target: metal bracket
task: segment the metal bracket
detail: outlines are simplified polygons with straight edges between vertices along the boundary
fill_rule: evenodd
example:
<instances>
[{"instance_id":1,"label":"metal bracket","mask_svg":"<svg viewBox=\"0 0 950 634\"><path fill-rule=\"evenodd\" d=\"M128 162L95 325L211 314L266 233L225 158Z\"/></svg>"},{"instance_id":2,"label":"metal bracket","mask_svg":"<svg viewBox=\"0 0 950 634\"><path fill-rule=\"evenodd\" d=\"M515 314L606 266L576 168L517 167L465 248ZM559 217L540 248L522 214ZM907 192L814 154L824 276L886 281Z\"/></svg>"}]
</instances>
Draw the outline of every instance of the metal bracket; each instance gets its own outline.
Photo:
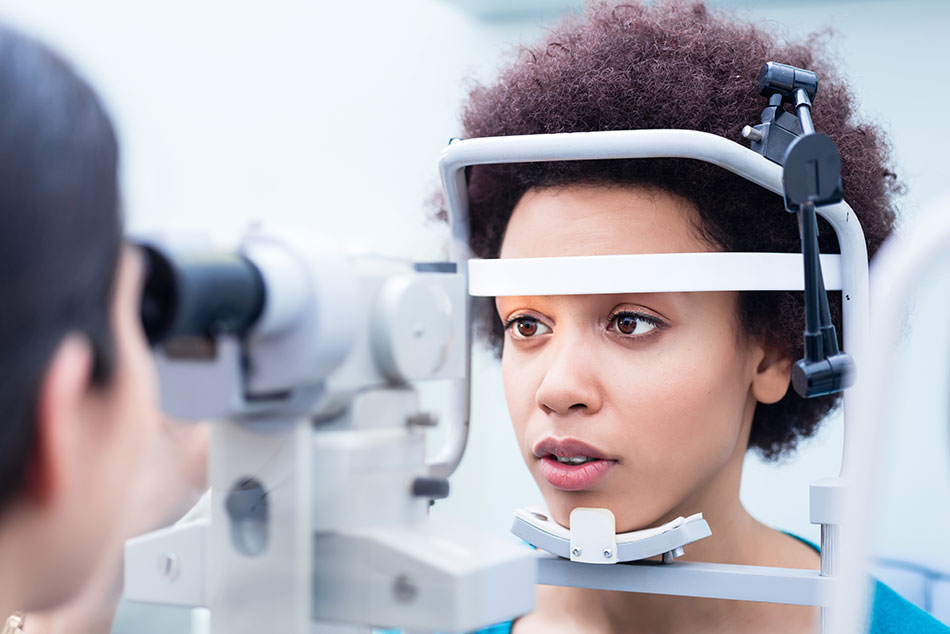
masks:
<instances>
[{"instance_id":1,"label":"metal bracket","mask_svg":"<svg viewBox=\"0 0 950 634\"><path fill-rule=\"evenodd\" d=\"M575 519L573 511L571 517L572 531L551 520L546 509L533 507L516 510L511 532L535 547L563 558L585 563L616 563L637 561L660 556L663 563L672 563L674 558L684 555L683 546L711 535L711 530L700 513L686 518L679 518L659 527L607 536L607 521L614 530L613 514L600 516L586 511L608 511L604 509L582 509L581 526L575 527ZM612 550L609 556L604 554L607 549ZM573 551L576 546L580 551L576 555Z\"/></svg>"}]
</instances>

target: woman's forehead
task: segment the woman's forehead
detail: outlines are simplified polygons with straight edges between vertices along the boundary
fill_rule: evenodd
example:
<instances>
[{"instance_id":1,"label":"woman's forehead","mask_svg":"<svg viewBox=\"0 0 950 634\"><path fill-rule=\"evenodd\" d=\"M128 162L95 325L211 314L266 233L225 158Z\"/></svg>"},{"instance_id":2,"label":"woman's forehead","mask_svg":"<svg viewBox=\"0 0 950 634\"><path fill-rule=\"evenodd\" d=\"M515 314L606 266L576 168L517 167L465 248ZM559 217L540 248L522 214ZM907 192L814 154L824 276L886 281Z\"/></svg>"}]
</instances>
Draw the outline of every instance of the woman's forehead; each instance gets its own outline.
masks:
<instances>
[{"instance_id":1,"label":"woman's forehead","mask_svg":"<svg viewBox=\"0 0 950 634\"><path fill-rule=\"evenodd\" d=\"M698 214L693 206L683 198L657 189L638 186L574 185L562 187L529 190L513 209L499 255L503 258L691 252L709 251L714 249L700 236Z\"/></svg>"}]
</instances>

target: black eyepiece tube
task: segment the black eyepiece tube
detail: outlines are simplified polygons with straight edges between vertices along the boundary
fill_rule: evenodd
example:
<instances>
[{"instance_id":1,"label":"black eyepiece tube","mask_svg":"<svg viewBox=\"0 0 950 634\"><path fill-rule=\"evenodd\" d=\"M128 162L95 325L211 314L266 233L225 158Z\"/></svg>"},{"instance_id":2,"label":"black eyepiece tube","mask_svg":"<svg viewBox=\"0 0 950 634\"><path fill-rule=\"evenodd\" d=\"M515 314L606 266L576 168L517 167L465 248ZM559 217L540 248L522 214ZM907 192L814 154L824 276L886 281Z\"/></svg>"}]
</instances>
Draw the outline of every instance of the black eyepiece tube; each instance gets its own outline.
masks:
<instances>
[{"instance_id":1,"label":"black eyepiece tube","mask_svg":"<svg viewBox=\"0 0 950 634\"><path fill-rule=\"evenodd\" d=\"M146 262L146 270L141 307L141 319L148 340L152 346L174 337L200 337L209 338L224 334L244 335L256 322L264 309L266 290L262 276L255 265L239 254L204 251L179 253L162 249L152 245L143 245Z\"/></svg>"},{"instance_id":2,"label":"black eyepiece tube","mask_svg":"<svg viewBox=\"0 0 950 634\"><path fill-rule=\"evenodd\" d=\"M815 72L775 62L766 62L760 71L757 88L760 95L769 97L773 94L780 94L787 99L792 99L796 90L800 89L804 90L810 100L814 100L818 87L818 78Z\"/></svg>"}]
</instances>

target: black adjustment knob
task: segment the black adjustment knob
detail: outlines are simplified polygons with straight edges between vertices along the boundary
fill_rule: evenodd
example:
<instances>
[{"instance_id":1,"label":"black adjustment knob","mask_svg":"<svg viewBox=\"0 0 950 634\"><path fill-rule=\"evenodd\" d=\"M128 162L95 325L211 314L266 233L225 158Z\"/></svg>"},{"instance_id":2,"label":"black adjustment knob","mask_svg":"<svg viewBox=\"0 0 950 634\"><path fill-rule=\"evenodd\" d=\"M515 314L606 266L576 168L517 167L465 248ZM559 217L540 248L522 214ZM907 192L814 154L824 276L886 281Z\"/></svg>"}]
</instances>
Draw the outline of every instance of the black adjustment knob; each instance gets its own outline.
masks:
<instances>
[{"instance_id":1,"label":"black adjustment knob","mask_svg":"<svg viewBox=\"0 0 950 634\"><path fill-rule=\"evenodd\" d=\"M758 93L764 96L769 96L773 94L780 94L787 98L791 98L796 90L804 90L810 100L814 100L818 87L818 77L814 72L784 64L773 62L768 62L762 66L758 80Z\"/></svg>"},{"instance_id":2,"label":"black adjustment knob","mask_svg":"<svg viewBox=\"0 0 950 634\"><path fill-rule=\"evenodd\" d=\"M412 490L413 497L420 497L430 499L443 499L448 497L449 493L449 484L448 480L444 478L424 477L418 477L413 481Z\"/></svg>"},{"instance_id":3,"label":"black adjustment knob","mask_svg":"<svg viewBox=\"0 0 950 634\"><path fill-rule=\"evenodd\" d=\"M815 133L796 138L789 146L784 157L783 186L787 209L792 212L796 211L806 202L810 201L819 206L838 203L842 200L841 159L837 146L832 139L823 134Z\"/></svg>"},{"instance_id":4,"label":"black adjustment knob","mask_svg":"<svg viewBox=\"0 0 950 634\"><path fill-rule=\"evenodd\" d=\"M831 394L841 391L853 385L855 378L855 365L853 359L846 353L841 352L818 361L809 362L804 359L797 362L792 368L792 384L796 392L804 398L809 398Z\"/></svg>"}]
</instances>

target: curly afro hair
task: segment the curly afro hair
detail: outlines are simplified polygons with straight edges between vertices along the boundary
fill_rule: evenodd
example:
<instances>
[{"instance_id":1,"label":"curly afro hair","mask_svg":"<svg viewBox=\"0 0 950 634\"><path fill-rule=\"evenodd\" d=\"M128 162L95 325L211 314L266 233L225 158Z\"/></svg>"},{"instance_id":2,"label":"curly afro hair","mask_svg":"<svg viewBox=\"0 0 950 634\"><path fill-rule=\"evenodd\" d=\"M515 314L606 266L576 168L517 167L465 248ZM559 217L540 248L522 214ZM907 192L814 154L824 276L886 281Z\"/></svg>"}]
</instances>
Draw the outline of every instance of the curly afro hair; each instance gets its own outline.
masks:
<instances>
[{"instance_id":1,"label":"curly afro hair","mask_svg":"<svg viewBox=\"0 0 950 634\"><path fill-rule=\"evenodd\" d=\"M855 119L854 98L832 64L822 54L820 37L797 43L781 43L757 25L741 21L729 13L711 12L702 2L599 2L555 26L540 44L522 48L516 62L501 73L494 85L475 87L463 112L464 137L475 137L612 130L672 128L701 130L741 142L741 128L757 122L766 102L756 91L757 76L764 61L775 61L816 71L821 83L812 114L817 129L833 138L841 151L844 195L859 217L872 255L892 231L895 220L894 198L902 190L890 166L889 148L880 129ZM474 166L469 173L471 248L478 257L497 258L506 226L516 202L530 189L578 184L639 185L659 188L690 201L697 209L704 237L725 251L800 252L797 224L785 211L781 197L713 165L685 159L643 159ZM770 460L791 451L799 439L813 434L820 420L839 403L838 395L803 400L791 390L774 405L757 405L749 444ZM765 336L768 342L793 359L801 356L804 321L803 293L797 292L741 292L737 316L747 332ZM499 352L503 339L502 326L489 306L478 313L479 328ZM823 223L820 240L823 253L839 252L834 232ZM831 293L832 311L840 329L840 294Z\"/></svg>"}]
</instances>

